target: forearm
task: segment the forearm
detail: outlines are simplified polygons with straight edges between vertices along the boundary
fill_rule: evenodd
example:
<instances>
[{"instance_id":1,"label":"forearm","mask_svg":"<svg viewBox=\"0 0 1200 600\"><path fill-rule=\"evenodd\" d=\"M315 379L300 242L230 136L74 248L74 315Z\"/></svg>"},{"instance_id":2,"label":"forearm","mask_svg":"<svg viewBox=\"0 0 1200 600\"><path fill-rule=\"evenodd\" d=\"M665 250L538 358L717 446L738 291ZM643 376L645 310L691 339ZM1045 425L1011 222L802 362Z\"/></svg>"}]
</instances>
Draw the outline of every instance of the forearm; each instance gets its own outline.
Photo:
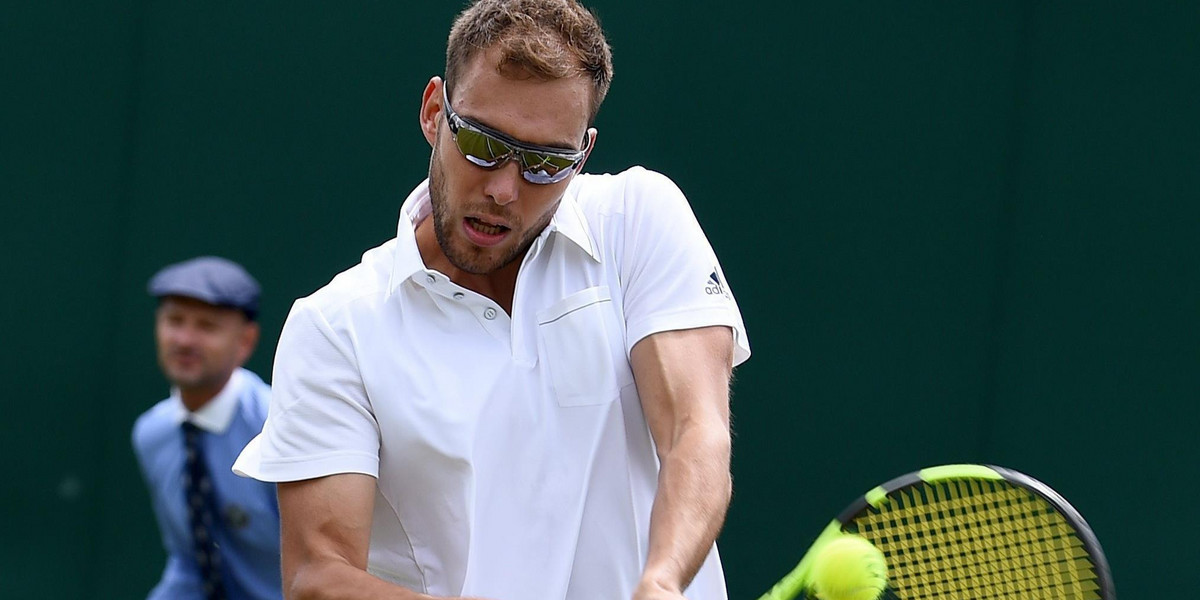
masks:
<instances>
[{"instance_id":1,"label":"forearm","mask_svg":"<svg viewBox=\"0 0 1200 600\"><path fill-rule=\"evenodd\" d=\"M307 565L297 570L284 594L287 600L430 600L432 597L415 592L375 577L365 571L347 563L332 560Z\"/></svg>"},{"instance_id":2,"label":"forearm","mask_svg":"<svg viewBox=\"0 0 1200 600\"><path fill-rule=\"evenodd\" d=\"M683 600L682 592L700 569L721 528L731 498L729 391L733 350L732 332L726 327L712 327L661 332L640 340L631 351L631 360L646 419L657 450L660 466L657 490L651 512L647 560L634 600Z\"/></svg>"},{"instance_id":3,"label":"forearm","mask_svg":"<svg viewBox=\"0 0 1200 600\"><path fill-rule=\"evenodd\" d=\"M485 600L480 598L452 597L437 597L412 591L401 586L384 581L348 563L332 561L305 569L292 578L291 586L285 592L286 600Z\"/></svg>"},{"instance_id":4,"label":"forearm","mask_svg":"<svg viewBox=\"0 0 1200 600\"><path fill-rule=\"evenodd\" d=\"M678 437L667 451L663 452L657 492L651 514L648 557L641 585L652 585L668 591L681 591L688 585L703 563L722 527L732 492L730 469L730 435L725 423L710 423L682 428Z\"/></svg>"},{"instance_id":5,"label":"forearm","mask_svg":"<svg viewBox=\"0 0 1200 600\"><path fill-rule=\"evenodd\" d=\"M387 582L368 573L367 568L374 496L376 489L374 478L363 474L351 473L278 484L278 493L281 518L281 557L284 593L286 600L433 600L433 597Z\"/></svg>"}]
</instances>

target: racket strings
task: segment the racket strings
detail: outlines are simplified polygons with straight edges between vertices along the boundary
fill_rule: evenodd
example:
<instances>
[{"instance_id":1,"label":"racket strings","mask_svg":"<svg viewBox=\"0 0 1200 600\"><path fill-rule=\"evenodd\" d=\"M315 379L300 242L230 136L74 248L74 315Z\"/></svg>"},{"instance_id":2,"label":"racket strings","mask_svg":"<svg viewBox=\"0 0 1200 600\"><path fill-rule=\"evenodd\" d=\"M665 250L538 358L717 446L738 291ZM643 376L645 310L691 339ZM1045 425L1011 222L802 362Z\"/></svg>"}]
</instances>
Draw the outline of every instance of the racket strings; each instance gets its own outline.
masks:
<instances>
[{"instance_id":1,"label":"racket strings","mask_svg":"<svg viewBox=\"0 0 1200 600\"><path fill-rule=\"evenodd\" d=\"M1020 542L994 528L989 532L976 538L963 537L960 530L951 529L945 532L945 539L940 541L923 535L919 514L914 520L914 527L902 534L906 536L915 533L914 537L926 547L934 551L942 550L941 556L935 555L932 564L923 565L920 556L910 567L932 569L943 578L942 584L949 584L951 588L976 587L983 585L1013 588L1014 576L1022 570L1034 569L1046 558L1020 553ZM990 526L989 522L977 520L969 524L979 532ZM955 572L952 567L960 562L975 567ZM903 574L910 565L902 560L897 560L898 571ZM988 581L990 575L999 574L1000 578L994 581ZM1043 544L1048 541L1043 535L1039 539ZM1029 591L1023 588L1015 588L1024 591Z\"/></svg>"},{"instance_id":2,"label":"racket strings","mask_svg":"<svg viewBox=\"0 0 1200 600\"><path fill-rule=\"evenodd\" d=\"M948 581L955 587L984 584L1000 590L1015 591L1031 591L1028 586L1019 586L1021 572L1038 568L1048 557L1025 552L1028 540L1016 539L1005 531L996 529L993 522L1002 517L1007 505L994 500L990 505L967 505L963 515L972 515L972 510L989 509L1001 516L970 521L960 518L958 530L949 529L944 551L949 551L950 556L943 557L982 567L966 571L965 575L949 576ZM984 534L972 538L965 538L960 534L963 523ZM942 569L944 578L949 572L948 567L954 566L942 560L942 564L931 564L924 568ZM920 513L915 513L913 521L919 539L922 525ZM1053 542L1043 534L1034 539L1044 545ZM987 581L989 575L1000 574L998 579ZM1036 529L1044 527L1046 522L1032 527ZM954 552L956 543L960 545L956 556ZM937 540L930 542L937 551ZM1049 587L1042 585L1032 585L1033 588ZM933 523L926 518L925 523ZM919 567L919 562L912 567Z\"/></svg>"},{"instance_id":3,"label":"racket strings","mask_svg":"<svg viewBox=\"0 0 1200 600\"><path fill-rule=\"evenodd\" d=\"M1072 526L1049 503L1027 490L999 481L971 479L921 484L892 493L886 503L859 516L853 523L859 533L874 543L887 555L890 585L900 599L960 598L976 600L1045 599L1098 600L1099 587L1091 560Z\"/></svg>"}]
</instances>

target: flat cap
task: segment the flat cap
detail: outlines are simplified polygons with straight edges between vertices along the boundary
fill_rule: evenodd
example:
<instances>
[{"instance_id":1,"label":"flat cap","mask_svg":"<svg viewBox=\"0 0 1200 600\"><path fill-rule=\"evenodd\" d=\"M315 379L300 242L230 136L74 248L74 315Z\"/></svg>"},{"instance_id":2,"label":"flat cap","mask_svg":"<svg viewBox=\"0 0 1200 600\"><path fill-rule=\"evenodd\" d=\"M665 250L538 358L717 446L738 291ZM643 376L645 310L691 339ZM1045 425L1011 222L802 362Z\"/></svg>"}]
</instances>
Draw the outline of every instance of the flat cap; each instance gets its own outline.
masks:
<instances>
[{"instance_id":1,"label":"flat cap","mask_svg":"<svg viewBox=\"0 0 1200 600\"><path fill-rule=\"evenodd\" d=\"M217 306L239 309L252 319L257 316L260 292L260 285L243 267L227 259L211 256L204 256L167 266L153 276L147 286L148 292L155 297L177 296L191 298Z\"/></svg>"}]
</instances>

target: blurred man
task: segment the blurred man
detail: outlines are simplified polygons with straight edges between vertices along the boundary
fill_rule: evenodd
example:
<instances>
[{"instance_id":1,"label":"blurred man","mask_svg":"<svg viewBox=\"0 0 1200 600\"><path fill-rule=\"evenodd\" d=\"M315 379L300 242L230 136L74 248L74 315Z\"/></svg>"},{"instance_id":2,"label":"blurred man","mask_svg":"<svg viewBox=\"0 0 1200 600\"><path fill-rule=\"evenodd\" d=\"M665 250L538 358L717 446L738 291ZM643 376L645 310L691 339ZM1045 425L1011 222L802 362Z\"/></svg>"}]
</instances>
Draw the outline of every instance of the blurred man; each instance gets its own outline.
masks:
<instances>
[{"instance_id":1,"label":"blurred man","mask_svg":"<svg viewBox=\"0 0 1200 600\"><path fill-rule=\"evenodd\" d=\"M732 367L750 355L742 321L717 260L681 191L667 177L637 167L613 176L579 175L597 137L591 125L612 77L610 49L593 14L572 0L482 0L456 19L447 48L446 76L429 79L420 102L419 125L432 150L428 180L418 185L402 206L397 238L365 254L362 262L292 308L277 350L271 418L234 469L279 485L285 588L293 598L381 598L480 597L501 600L725 600L724 578L714 544L731 495L728 387Z\"/></svg>"},{"instance_id":2,"label":"blurred man","mask_svg":"<svg viewBox=\"0 0 1200 600\"><path fill-rule=\"evenodd\" d=\"M140 416L133 429L133 446L150 493L168 559L161 579L148 598L166 600L281 599L278 510L274 486L234 476L230 466L249 440L261 431L269 403L270 388L256 375L240 367L249 359L259 338L258 313L259 285L241 266L219 257L201 257L164 268L149 281L148 292L160 301L154 318L159 366L172 386L171 395Z\"/></svg>"}]
</instances>

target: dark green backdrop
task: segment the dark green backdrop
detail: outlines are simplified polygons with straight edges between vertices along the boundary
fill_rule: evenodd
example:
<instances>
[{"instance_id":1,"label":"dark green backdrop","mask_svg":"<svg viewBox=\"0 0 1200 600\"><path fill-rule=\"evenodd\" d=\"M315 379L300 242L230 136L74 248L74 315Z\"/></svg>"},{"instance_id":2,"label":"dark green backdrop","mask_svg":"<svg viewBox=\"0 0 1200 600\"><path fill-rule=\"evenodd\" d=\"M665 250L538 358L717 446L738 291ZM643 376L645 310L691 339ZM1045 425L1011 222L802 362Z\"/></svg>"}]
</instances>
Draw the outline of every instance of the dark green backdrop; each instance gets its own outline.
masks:
<instances>
[{"instance_id":1,"label":"dark green backdrop","mask_svg":"<svg viewBox=\"0 0 1200 600\"><path fill-rule=\"evenodd\" d=\"M689 195L719 254L744 312L756 356L739 371L735 394L735 499L721 545L734 600L754 597L787 569L836 510L882 479L932 463L991 461L1040 476L1077 504L1106 545L1123 598L1163 598L1179 591L1196 555L1196 402L1200 391L1199 146L1200 11L1194 3L1142 2L641 2L595 0L615 50L617 73L589 170L606 172L639 163L670 174ZM147 277L166 263L206 252L245 263L265 284L264 343L249 366L267 375L279 327L293 298L307 294L394 232L397 206L425 171L429 152L415 122L422 85L441 69L444 36L458 3L19 1L0 8L0 201L4 401L0 443L5 465L0 507L0 598L136 598L153 585L164 558L127 438L135 416L167 392L153 359Z\"/></svg>"}]
</instances>

